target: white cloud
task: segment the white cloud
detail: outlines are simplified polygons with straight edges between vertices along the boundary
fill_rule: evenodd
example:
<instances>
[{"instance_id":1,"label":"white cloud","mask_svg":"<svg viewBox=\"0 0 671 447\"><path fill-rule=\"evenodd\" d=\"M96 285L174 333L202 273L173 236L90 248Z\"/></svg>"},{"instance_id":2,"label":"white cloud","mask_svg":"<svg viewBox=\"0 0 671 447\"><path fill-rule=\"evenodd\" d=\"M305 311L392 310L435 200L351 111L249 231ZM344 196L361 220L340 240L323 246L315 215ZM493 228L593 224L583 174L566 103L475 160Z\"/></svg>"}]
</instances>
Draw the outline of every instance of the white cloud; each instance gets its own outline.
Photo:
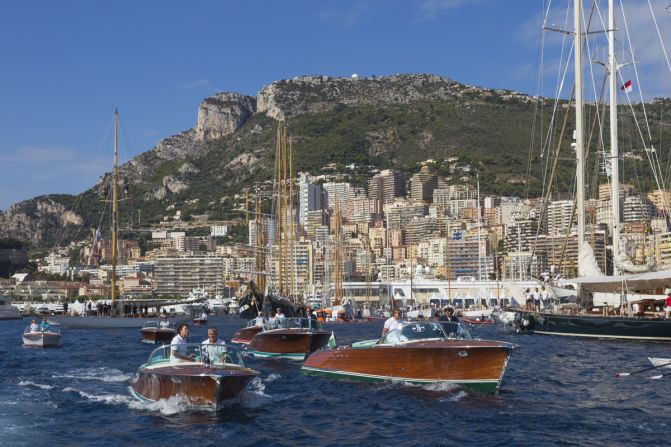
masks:
<instances>
[{"instance_id":1,"label":"white cloud","mask_svg":"<svg viewBox=\"0 0 671 447\"><path fill-rule=\"evenodd\" d=\"M198 80L189 81L181 84L180 87L183 90L187 90L187 91L191 90L204 89L213 89L213 84L209 80L203 79L196 79Z\"/></svg>"},{"instance_id":2,"label":"white cloud","mask_svg":"<svg viewBox=\"0 0 671 447\"><path fill-rule=\"evenodd\" d=\"M330 8L321 10L318 14L318 16L322 21L332 23L338 23L346 26L350 26L358 22L361 18L370 8L373 2L371 1L362 0L357 2L351 7L348 9L344 8L342 3L338 3L337 7Z\"/></svg>"}]
</instances>

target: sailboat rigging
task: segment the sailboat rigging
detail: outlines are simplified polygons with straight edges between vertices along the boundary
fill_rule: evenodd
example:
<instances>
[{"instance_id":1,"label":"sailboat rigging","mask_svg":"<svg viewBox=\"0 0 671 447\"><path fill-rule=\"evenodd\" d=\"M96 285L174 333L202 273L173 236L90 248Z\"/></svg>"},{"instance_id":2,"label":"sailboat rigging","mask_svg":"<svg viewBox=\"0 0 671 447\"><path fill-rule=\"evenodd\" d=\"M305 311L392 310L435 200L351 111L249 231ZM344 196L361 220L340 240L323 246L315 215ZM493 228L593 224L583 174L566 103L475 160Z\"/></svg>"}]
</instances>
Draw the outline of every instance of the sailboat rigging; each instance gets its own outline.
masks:
<instances>
[{"instance_id":1,"label":"sailboat rigging","mask_svg":"<svg viewBox=\"0 0 671 447\"><path fill-rule=\"evenodd\" d=\"M592 276L585 263L591 249L585 238L585 152L582 50L583 41L582 18L582 0L574 0L573 8L574 16L574 64L575 86L575 119L576 127L574 144L576 161L576 201L575 212L577 217L578 243L578 295L583 306L592 309L592 291L618 291L628 280L634 282L635 277L606 277ZM524 329L531 329L541 334L612 338L671 341L671 321L658 318L632 318L619 316L571 315L555 313L522 312L522 317L517 320L526 323ZM619 207L620 198L618 186L619 158L617 143L617 106L615 101L617 68L613 44L615 27L614 10L614 0L609 0L609 67L611 102L611 137L612 187L611 196L614 220L615 233L619 233ZM670 275L652 275L641 282L647 288L652 288L668 286Z\"/></svg>"}]
</instances>

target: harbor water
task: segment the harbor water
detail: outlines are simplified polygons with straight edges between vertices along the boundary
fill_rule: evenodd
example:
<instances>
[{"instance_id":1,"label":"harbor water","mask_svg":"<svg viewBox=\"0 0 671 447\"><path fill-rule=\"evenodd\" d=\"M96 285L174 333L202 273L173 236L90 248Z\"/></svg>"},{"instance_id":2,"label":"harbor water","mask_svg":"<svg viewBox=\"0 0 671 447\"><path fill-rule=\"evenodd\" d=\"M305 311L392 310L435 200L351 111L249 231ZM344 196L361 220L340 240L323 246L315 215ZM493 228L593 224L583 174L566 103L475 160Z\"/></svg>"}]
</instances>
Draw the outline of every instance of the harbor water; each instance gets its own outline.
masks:
<instances>
[{"instance_id":1,"label":"harbor water","mask_svg":"<svg viewBox=\"0 0 671 447\"><path fill-rule=\"evenodd\" d=\"M262 373L243 394L220 412L196 410L177 398L150 404L138 402L129 394L128 383L154 347L140 343L139 329L95 330L63 330L62 347L54 349L22 348L21 333L29 320L0 322L0 372L0 446L69 445L142 445L313 446L388 446L517 445L524 446L555 445L597 446L668 445L671 431L671 372L657 381L649 378L661 373L659 369L616 379L613 374L638 370L651 366L646 357L671 357L671 344L631 342L534 335L520 335L493 325L472 329L474 337L511 341L519 345L511 358L498 396L444 386L414 386L393 382L374 384L338 381L304 376L296 363L249 359L246 364ZM327 324L326 328L334 331L339 345L377 336L381 331L381 323ZM236 316L212 317L209 324L217 327L226 340L246 322ZM199 342L206 338L206 327L191 327L188 341Z\"/></svg>"}]
</instances>

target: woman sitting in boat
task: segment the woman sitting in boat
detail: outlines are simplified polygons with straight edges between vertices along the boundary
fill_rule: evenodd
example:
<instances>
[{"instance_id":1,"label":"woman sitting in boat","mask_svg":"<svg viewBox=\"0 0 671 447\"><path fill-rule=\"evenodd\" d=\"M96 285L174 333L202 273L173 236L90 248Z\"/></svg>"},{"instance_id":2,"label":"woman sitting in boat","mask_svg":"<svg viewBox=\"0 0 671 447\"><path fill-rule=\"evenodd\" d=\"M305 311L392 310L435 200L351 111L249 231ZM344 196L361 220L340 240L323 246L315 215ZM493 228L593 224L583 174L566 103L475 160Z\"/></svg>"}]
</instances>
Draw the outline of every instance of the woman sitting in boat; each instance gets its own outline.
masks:
<instances>
[{"instance_id":1,"label":"woman sitting in boat","mask_svg":"<svg viewBox=\"0 0 671 447\"><path fill-rule=\"evenodd\" d=\"M224 340L219 338L217 329L212 327L213 328L208 328L208 338L202 342L203 350L208 360L213 363L225 363L224 359L226 352L226 344Z\"/></svg>"},{"instance_id":2,"label":"woman sitting in boat","mask_svg":"<svg viewBox=\"0 0 671 447\"><path fill-rule=\"evenodd\" d=\"M177 328L177 335L171 340L171 346L170 363L179 363L185 361L193 361L195 357L193 354L187 355L187 338L189 329L187 324L181 323Z\"/></svg>"},{"instance_id":3,"label":"woman sitting in boat","mask_svg":"<svg viewBox=\"0 0 671 447\"><path fill-rule=\"evenodd\" d=\"M40 326L37 324L35 319L33 319L29 328L30 332L40 332Z\"/></svg>"},{"instance_id":4,"label":"woman sitting in boat","mask_svg":"<svg viewBox=\"0 0 671 447\"><path fill-rule=\"evenodd\" d=\"M269 328L274 329L278 327L278 321L275 310L270 310L266 323Z\"/></svg>"}]
</instances>

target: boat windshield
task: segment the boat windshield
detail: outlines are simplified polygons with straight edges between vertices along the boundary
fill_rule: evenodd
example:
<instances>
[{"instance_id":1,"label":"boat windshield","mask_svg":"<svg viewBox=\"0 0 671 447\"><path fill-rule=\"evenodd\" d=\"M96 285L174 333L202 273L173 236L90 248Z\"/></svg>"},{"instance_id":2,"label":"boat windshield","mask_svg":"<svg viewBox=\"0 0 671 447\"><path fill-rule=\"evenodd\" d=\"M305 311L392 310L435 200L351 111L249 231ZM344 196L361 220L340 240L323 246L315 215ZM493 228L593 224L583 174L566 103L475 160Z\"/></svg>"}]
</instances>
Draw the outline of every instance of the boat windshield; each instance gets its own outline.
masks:
<instances>
[{"instance_id":1,"label":"boat windshield","mask_svg":"<svg viewBox=\"0 0 671 447\"><path fill-rule=\"evenodd\" d=\"M274 322L270 322L266 321L264 325L264 330L281 329L321 329L321 325L318 321L307 318L286 318L279 320L275 320Z\"/></svg>"},{"instance_id":2,"label":"boat windshield","mask_svg":"<svg viewBox=\"0 0 671 447\"><path fill-rule=\"evenodd\" d=\"M400 324L398 328L387 333L379 344L393 344L411 341L433 339L471 339L470 334L458 323L449 323L454 326L446 328L443 324L436 322L406 322ZM451 332L445 332L447 328Z\"/></svg>"},{"instance_id":3,"label":"boat windshield","mask_svg":"<svg viewBox=\"0 0 671 447\"><path fill-rule=\"evenodd\" d=\"M180 344L165 345L156 349L151 353L145 366L150 366L160 364L176 364L194 362L206 365L222 367L228 365L232 365L245 366L242 355L236 347L228 345L185 343Z\"/></svg>"}]
</instances>

